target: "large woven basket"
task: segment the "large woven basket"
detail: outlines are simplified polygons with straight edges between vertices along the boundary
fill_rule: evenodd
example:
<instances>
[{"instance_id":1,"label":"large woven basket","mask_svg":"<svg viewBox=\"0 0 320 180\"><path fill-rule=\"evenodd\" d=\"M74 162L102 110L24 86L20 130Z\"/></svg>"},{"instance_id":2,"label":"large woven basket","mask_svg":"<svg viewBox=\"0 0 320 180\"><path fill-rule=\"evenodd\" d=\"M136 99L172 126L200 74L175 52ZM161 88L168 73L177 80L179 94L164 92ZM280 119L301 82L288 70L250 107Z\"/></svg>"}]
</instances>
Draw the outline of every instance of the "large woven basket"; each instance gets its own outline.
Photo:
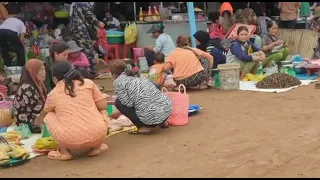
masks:
<instances>
[{"instance_id":1,"label":"large woven basket","mask_svg":"<svg viewBox=\"0 0 320 180\"><path fill-rule=\"evenodd\" d=\"M11 116L12 118L12 111L13 103L11 101L7 101L5 98L4 94L0 92L0 110L0 127L6 127L10 126L13 122Z\"/></svg>"},{"instance_id":2,"label":"large woven basket","mask_svg":"<svg viewBox=\"0 0 320 180\"><path fill-rule=\"evenodd\" d=\"M190 95L186 94L186 87L183 85L179 85L179 90L178 92L168 92L166 88L162 88L162 92L166 94L171 100L172 104L172 112L168 119L168 124L171 125L176 126L180 126L188 124L188 120L189 102L189 96ZM182 87L184 91L183 93L180 91L181 89Z\"/></svg>"}]
</instances>

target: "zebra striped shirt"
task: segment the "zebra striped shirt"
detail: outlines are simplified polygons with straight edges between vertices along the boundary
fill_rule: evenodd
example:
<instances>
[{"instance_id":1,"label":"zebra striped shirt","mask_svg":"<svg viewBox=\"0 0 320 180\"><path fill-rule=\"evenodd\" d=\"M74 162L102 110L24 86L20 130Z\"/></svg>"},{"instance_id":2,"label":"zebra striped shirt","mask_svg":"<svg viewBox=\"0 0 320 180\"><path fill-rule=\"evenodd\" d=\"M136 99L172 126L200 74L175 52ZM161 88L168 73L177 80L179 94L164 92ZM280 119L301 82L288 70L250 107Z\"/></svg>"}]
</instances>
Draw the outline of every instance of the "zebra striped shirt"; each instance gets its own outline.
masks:
<instances>
[{"instance_id":1,"label":"zebra striped shirt","mask_svg":"<svg viewBox=\"0 0 320 180\"><path fill-rule=\"evenodd\" d=\"M169 116L171 114L172 110L171 100L159 90L156 87L149 79L145 78L134 77L128 76L123 73L113 82L114 89L117 96L121 103L122 104L129 107L134 107L137 115L142 122L147 125L154 125L159 124L166 120Z\"/></svg>"}]
</instances>

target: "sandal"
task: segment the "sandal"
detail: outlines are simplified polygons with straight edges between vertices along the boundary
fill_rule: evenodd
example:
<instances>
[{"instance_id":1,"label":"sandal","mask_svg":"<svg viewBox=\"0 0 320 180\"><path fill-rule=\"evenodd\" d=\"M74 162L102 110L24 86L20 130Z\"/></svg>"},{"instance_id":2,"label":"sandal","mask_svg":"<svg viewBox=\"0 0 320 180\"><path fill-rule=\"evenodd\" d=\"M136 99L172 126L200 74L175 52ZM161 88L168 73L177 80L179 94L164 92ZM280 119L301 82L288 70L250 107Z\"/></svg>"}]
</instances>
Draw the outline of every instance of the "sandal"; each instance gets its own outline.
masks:
<instances>
[{"instance_id":1,"label":"sandal","mask_svg":"<svg viewBox=\"0 0 320 180\"><path fill-rule=\"evenodd\" d=\"M88 154L89 157L96 156L101 154L107 151L108 151L109 148L108 145L104 144L101 144L99 148L95 148L91 150Z\"/></svg>"},{"instance_id":2,"label":"sandal","mask_svg":"<svg viewBox=\"0 0 320 180\"><path fill-rule=\"evenodd\" d=\"M139 129L137 128L131 130L130 131L129 129L128 134L139 135L139 134L142 135L151 135L151 131L139 131Z\"/></svg>"},{"instance_id":3,"label":"sandal","mask_svg":"<svg viewBox=\"0 0 320 180\"><path fill-rule=\"evenodd\" d=\"M166 121L160 124L160 128L165 129L169 128L169 126L167 122Z\"/></svg>"},{"instance_id":4,"label":"sandal","mask_svg":"<svg viewBox=\"0 0 320 180\"><path fill-rule=\"evenodd\" d=\"M64 161L71 160L73 159L72 155L68 154L70 155L66 155L62 154L61 153L59 149L56 151L50 151L48 154L48 158L52 160L60 160Z\"/></svg>"}]
</instances>

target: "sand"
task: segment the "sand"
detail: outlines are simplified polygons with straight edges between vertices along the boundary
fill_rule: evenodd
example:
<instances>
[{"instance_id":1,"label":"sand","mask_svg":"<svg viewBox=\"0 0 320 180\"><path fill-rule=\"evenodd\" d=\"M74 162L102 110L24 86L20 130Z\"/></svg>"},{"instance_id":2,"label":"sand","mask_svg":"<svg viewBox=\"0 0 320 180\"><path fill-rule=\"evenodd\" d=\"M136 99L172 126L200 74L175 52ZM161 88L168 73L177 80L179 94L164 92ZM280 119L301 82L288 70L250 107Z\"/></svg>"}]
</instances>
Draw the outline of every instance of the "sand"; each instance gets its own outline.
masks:
<instances>
[{"instance_id":1,"label":"sand","mask_svg":"<svg viewBox=\"0 0 320 180\"><path fill-rule=\"evenodd\" d=\"M198 92L190 92L190 102L206 107L199 114L190 118L188 125L181 127L171 127L165 130L157 130L155 134L148 136L131 135L124 133L111 137L106 140L110 148L108 152L97 157L89 158L82 154L71 161L65 162L49 160L46 156L39 157L21 166L0 170L0 178L9 177L120 177L320 177L320 135L319 131L320 123L319 119L320 96L320 90L314 89L314 84L284 93L277 94L240 91L227 92L211 89ZM107 88L111 87L109 82L102 80Z\"/></svg>"}]
</instances>

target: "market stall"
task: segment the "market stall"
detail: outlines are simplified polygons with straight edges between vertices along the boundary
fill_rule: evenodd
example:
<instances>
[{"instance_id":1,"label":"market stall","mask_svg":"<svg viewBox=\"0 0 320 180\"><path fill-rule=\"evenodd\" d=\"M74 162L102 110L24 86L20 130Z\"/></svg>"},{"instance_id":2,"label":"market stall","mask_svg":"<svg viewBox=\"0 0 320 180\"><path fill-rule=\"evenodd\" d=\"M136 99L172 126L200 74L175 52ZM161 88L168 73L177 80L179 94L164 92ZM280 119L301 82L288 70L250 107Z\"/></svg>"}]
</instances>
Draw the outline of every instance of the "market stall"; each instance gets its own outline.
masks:
<instances>
[{"instance_id":1,"label":"market stall","mask_svg":"<svg viewBox=\"0 0 320 180\"><path fill-rule=\"evenodd\" d=\"M176 40L179 35L184 35L189 36L190 34L189 21L187 20L182 20L178 21L174 20L163 20L165 21L147 22L137 22L137 33L138 31L137 47L143 47L153 45L155 40L151 37L151 34L146 34L147 30L152 26L152 24L158 23L162 23L165 27L164 31L171 36L174 41ZM196 20L196 24L197 30L202 30L206 31L207 29L207 21L205 20Z\"/></svg>"},{"instance_id":2,"label":"market stall","mask_svg":"<svg viewBox=\"0 0 320 180\"><path fill-rule=\"evenodd\" d=\"M184 35L189 36L190 34L189 17L187 11L186 13L187 8L182 6L182 2L178 3L178 7L168 6L164 7L164 4L161 2L159 6L149 7L148 11L143 12L141 7L139 7L139 12L133 11L136 18L138 34L137 45L139 47L143 47L148 46L154 44L154 39L149 35L145 32L154 24L161 23L165 27L164 31L171 36L174 41L180 35ZM204 2L204 11L199 8L194 8L196 27L197 30L202 30L207 31L207 19L205 9L206 6ZM138 7L136 7L136 3L134 3L134 10L136 10Z\"/></svg>"}]
</instances>

